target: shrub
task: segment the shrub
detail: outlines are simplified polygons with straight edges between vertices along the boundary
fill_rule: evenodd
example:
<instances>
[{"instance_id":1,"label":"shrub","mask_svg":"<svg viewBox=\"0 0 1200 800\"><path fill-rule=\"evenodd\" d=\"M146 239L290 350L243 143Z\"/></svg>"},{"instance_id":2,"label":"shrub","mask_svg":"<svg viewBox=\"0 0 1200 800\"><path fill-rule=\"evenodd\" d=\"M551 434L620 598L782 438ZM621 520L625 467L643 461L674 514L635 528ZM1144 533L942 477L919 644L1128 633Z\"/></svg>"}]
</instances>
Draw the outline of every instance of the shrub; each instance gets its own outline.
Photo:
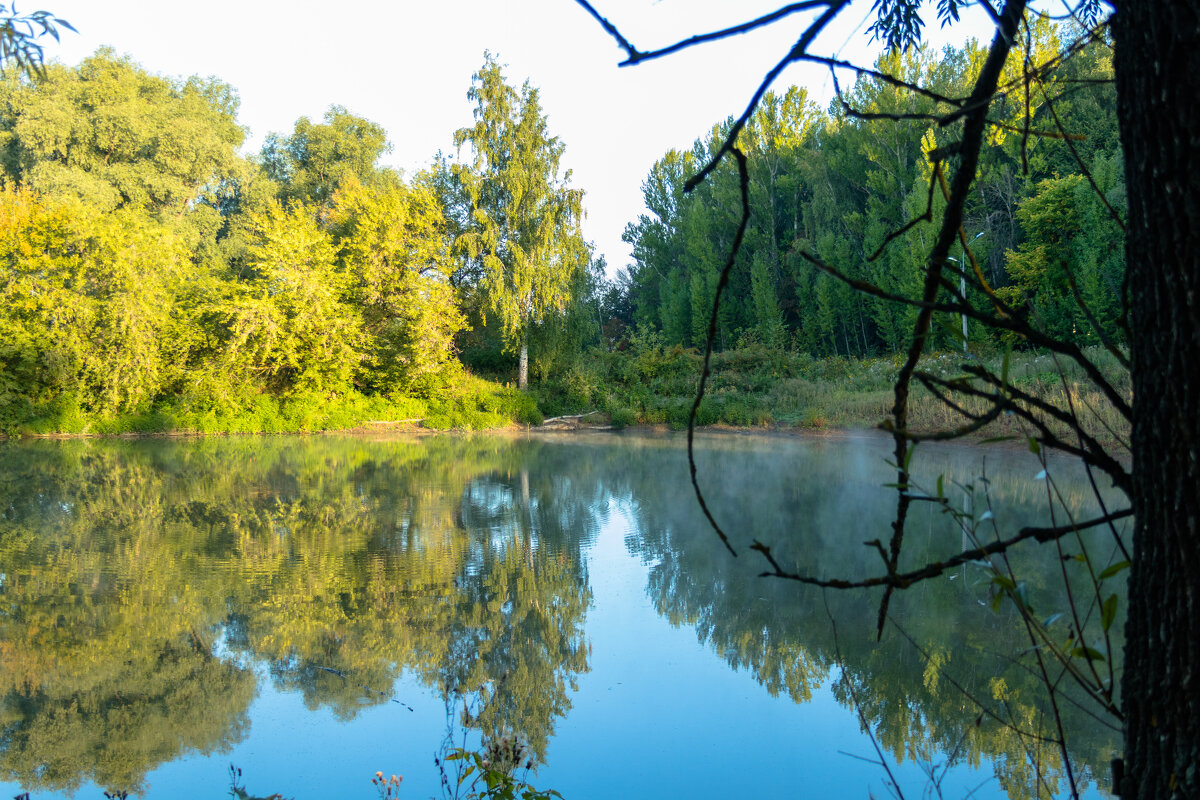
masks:
<instances>
[{"instance_id":1,"label":"shrub","mask_svg":"<svg viewBox=\"0 0 1200 800\"><path fill-rule=\"evenodd\" d=\"M638 419L637 412L629 408L620 408L613 410L610 414L610 421L613 426L617 428L623 428L637 423Z\"/></svg>"}]
</instances>

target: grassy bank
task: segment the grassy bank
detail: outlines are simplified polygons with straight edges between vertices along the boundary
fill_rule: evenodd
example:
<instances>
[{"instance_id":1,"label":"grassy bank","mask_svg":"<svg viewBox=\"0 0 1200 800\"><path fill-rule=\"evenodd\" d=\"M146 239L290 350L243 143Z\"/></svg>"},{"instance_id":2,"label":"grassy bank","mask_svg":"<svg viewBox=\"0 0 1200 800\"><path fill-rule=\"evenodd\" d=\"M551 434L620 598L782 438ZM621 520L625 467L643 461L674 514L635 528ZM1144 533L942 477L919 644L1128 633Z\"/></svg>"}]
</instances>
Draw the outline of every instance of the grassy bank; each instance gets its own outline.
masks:
<instances>
[{"instance_id":1,"label":"grassy bank","mask_svg":"<svg viewBox=\"0 0 1200 800\"><path fill-rule=\"evenodd\" d=\"M890 412L894 401L893 386L901 356L866 359L838 358L815 359L804 354L757 346L713 354L711 375L698 416L700 424L743 427L832 428L860 428L878 425ZM615 425L664 424L679 428L687 425L702 365L702 355L692 350L665 347L644 338L622 352L595 354L556 379L549 380L537 389L538 405L547 417L596 410L606 413ZM1127 437L1128 425L1076 365L1047 355L1028 352L1008 355L1008 377L1014 387L1060 407L1075 406L1088 430L1103 441L1117 443ZM966 418L914 383L910 409L911 428L923 431L946 430L964 425ZM936 353L923 358L920 369L947 380L961 375L964 363L980 363L999 375L1003 369L1004 352L978 354ZM1112 355L1100 349L1087 353L1126 398L1130 393L1129 378ZM1028 435L1015 416L1003 416L978 436ZM989 406L983 399L957 398L968 412L979 413Z\"/></svg>"},{"instance_id":2,"label":"grassy bank","mask_svg":"<svg viewBox=\"0 0 1200 800\"><path fill-rule=\"evenodd\" d=\"M333 396L295 394L279 397L257 393L193 403L181 398L171 398L137 413L105 416L92 414L70 403L35 409L26 420L10 425L6 433L12 436L157 434L292 433L349 430L377 423L410 423L436 430L464 429L477 430L499 428L514 424L541 424L542 418L533 396L491 381L467 375L432 397L367 397L354 391Z\"/></svg>"},{"instance_id":3,"label":"grassy bank","mask_svg":"<svg viewBox=\"0 0 1200 800\"><path fill-rule=\"evenodd\" d=\"M651 339L640 339L621 352L591 352L562 374L545 377L529 394L500 383L468 375L431 397L368 397L352 392L330 397L294 394L280 398L264 394L222 398L195 405L174 397L135 414L102 417L68 404L38 409L7 430L8 435L65 435L287 433L349 430L381 423L407 423L435 430L485 430L517 425L539 425L545 417L599 412L589 422L608 421L616 427L643 424L686 428L702 365L702 354L676 347L666 348ZM876 426L890 413L900 357L815 359L802 353L752 346L713 355L709 384L697 418L700 425L750 428L849 429ZM1008 375L1013 386L1060 407L1075 406L1087 429L1104 442L1118 444L1127 437L1128 425L1076 366L1044 354L1014 353L1009 358ZM914 385L910 412L912 428L923 431L947 430L963 425L966 419L919 386ZM923 359L921 369L946 380L961 375L964 355L939 352ZM1111 355L1098 350L1089 354L1119 391L1129 394L1128 376ZM1015 416L1005 416L976 436L1028 435ZM973 354L970 360L1001 373L1004 353ZM967 398L961 404L972 413L986 410L987 401Z\"/></svg>"}]
</instances>

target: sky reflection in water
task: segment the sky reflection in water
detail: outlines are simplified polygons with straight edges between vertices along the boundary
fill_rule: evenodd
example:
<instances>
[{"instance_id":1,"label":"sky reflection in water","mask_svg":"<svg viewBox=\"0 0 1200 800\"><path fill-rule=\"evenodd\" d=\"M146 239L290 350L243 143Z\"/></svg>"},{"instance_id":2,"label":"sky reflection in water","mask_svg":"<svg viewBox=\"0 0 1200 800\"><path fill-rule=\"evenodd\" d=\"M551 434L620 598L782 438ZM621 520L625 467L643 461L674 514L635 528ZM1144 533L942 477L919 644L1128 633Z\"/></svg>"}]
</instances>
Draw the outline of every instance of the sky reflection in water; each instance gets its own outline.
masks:
<instances>
[{"instance_id":1,"label":"sky reflection in water","mask_svg":"<svg viewBox=\"0 0 1200 800\"><path fill-rule=\"evenodd\" d=\"M978 711L943 675L1035 727L1038 692L1028 673L999 658L1027 646L1006 609L993 614L978 569L968 567L899 596L892 615L922 648L920 652L890 629L879 646L873 636L877 594L817 592L755 575L765 564L745 546L761 538L783 562L828 575L861 576L875 571L879 557L861 542L884 537L894 505L886 441L875 438L802 439L720 435L700 437L700 475L741 556L730 559L704 524L687 484L683 441L678 435L393 439L340 437L8 443L0 446L0 484L8 503L0 523L0 589L1 793L100 798L104 790L131 789L152 797L228 797L227 764L236 763L251 794L307 798L376 796L370 781L376 770L404 775L401 797L440 796L434 756L446 746L514 732L541 764L531 782L568 797L817 797L887 795L874 751L854 715L850 685L908 796L929 788L928 766L958 755L940 790L946 796L1019 797L1033 780L1021 738L990 721L976 726ZM1030 480L1040 467L1026 455L990 450L986 462L993 511L1008 529L1045 522L1045 483ZM926 480L975 484L977 508L983 501L980 449L934 448L917 455ZM909 524L909 564L954 553L963 536L927 503ZM1115 739L1075 712L1074 758L1104 779ZM1036 605L1048 609L1062 603L1055 572L1044 561L1023 566ZM1054 471L1068 506L1088 514L1087 484L1066 468ZM825 603L839 624L835 644Z\"/></svg>"}]
</instances>

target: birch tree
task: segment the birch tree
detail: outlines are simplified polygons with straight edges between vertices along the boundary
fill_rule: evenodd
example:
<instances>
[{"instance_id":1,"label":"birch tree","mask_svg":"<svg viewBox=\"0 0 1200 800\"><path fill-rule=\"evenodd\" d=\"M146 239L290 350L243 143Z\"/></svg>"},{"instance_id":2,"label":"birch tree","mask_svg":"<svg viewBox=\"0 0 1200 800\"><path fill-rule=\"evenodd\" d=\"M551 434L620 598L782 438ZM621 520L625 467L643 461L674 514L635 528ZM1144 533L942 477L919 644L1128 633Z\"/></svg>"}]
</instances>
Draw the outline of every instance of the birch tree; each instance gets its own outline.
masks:
<instances>
[{"instance_id":1,"label":"birch tree","mask_svg":"<svg viewBox=\"0 0 1200 800\"><path fill-rule=\"evenodd\" d=\"M456 244L463 257L476 263L482 311L494 313L501 323L507 347L519 353L518 387L524 389L528 381L529 330L548 314L562 311L572 299L571 292L577 272L586 268L591 249L581 236L582 191L570 187L570 171L560 172L564 143L549 133L548 122L540 107L538 90L526 82L519 91L507 84L501 66L491 54L485 54L485 63L474 76L468 97L476 103L473 125L455 132L456 147L470 146L470 157L454 167L470 215Z\"/></svg>"}]
</instances>

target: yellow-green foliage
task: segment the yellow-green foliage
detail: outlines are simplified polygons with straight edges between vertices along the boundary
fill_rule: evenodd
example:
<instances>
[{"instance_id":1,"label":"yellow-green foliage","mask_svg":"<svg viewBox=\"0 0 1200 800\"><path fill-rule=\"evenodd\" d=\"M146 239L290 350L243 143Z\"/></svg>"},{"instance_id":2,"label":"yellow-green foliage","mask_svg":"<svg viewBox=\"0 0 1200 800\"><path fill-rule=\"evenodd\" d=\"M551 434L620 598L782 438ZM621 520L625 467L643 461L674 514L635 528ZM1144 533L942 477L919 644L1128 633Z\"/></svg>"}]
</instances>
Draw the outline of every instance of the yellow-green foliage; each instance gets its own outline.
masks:
<instances>
[{"instance_id":1,"label":"yellow-green foliage","mask_svg":"<svg viewBox=\"0 0 1200 800\"><path fill-rule=\"evenodd\" d=\"M236 123L237 100L231 88L210 80L166 81L104 50L75 68L51 66L46 80L0 79L0 431L58 433L305 431L350 427L369 421L424 418L433 402L444 426L486 427L539 416L530 399L468 382L457 357L456 336L467 325L449 276L454 270L441 200L429 186L411 186L376 162L387 147L383 128L334 107L320 125L301 119L292 137L271 137L259 168L236 153L245 133Z\"/></svg>"},{"instance_id":2,"label":"yellow-green foliage","mask_svg":"<svg viewBox=\"0 0 1200 800\"><path fill-rule=\"evenodd\" d=\"M426 427L442 430L457 429L475 430L499 427L512 423L540 425L543 418L535 400L531 395L511 387L503 386L465 374L462 379L448 388L438 397L429 401L429 412L423 422Z\"/></svg>"},{"instance_id":3,"label":"yellow-green foliage","mask_svg":"<svg viewBox=\"0 0 1200 800\"><path fill-rule=\"evenodd\" d=\"M187 320L171 314L173 302L190 271L186 251L172 230L138 209L102 213L73 198L45 199L27 189L0 190L0 340L0 418L9 419L72 408L99 414L126 412L145 404L179 377L180 354L192 337Z\"/></svg>"},{"instance_id":4,"label":"yellow-green foliage","mask_svg":"<svg viewBox=\"0 0 1200 800\"><path fill-rule=\"evenodd\" d=\"M458 304L457 292L449 283L450 264L442 233L445 223L440 205L428 187L392 184L370 187L351 179L336 193L330 226L339 243L339 258L349 278L353 300L362 310L363 323L372 334L362 368L361 383L384 392L414 393L427 397L458 378L462 368L455 356L454 338L467 324Z\"/></svg>"},{"instance_id":5,"label":"yellow-green foliage","mask_svg":"<svg viewBox=\"0 0 1200 800\"><path fill-rule=\"evenodd\" d=\"M274 202L264 212L251 214L247 222L249 240L241 280L223 282L215 310L221 319L227 346L221 357L227 370L258 379L275 391L335 392L347 388L361 357L365 337L362 321L346 299L348 278L336 262L333 241L302 205L285 208Z\"/></svg>"}]
</instances>

